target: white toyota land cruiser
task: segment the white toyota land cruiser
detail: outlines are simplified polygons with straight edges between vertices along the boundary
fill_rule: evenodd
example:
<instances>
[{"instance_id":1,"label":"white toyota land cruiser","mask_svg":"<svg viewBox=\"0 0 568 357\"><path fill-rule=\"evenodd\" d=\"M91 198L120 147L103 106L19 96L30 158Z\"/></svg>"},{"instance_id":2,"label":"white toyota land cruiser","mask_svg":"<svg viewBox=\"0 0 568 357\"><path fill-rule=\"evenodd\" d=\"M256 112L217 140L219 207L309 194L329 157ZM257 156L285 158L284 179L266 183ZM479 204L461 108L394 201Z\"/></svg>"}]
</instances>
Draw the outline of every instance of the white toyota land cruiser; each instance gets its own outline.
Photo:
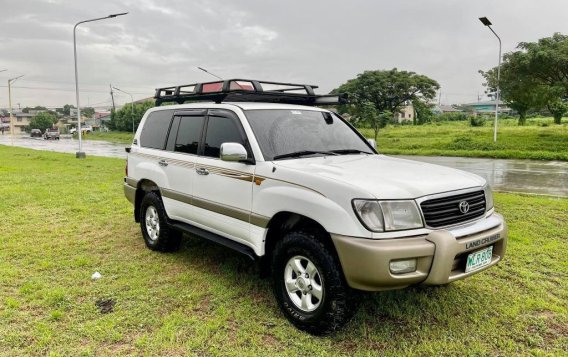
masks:
<instances>
[{"instance_id":1,"label":"white toyota land cruiser","mask_svg":"<svg viewBox=\"0 0 568 357\"><path fill-rule=\"evenodd\" d=\"M157 89L156 107L146 112L129 150L124 187L126 197L133 203L135 220L140 223L146 245L153 250L170 251L179 247L182 232L189 233L215 241L260 261L261 271L269 271L273 280L274 294L285 316L297 327L314 334L324 334L336 330L349 320L357 305L357 291L377 291L403 288L414 284L443 285L469 276L494 265L502 259L506 249L507 229L502 216L494 212L492 193L485 180L475 175L453 169L380 155L361 134L335 113L313 106L343 101L343 96L314 96L313 86L242 80L223 81ZM189 99L197 103L159 107L162 102L183 103Z\"/></svg>"}]
</instances>

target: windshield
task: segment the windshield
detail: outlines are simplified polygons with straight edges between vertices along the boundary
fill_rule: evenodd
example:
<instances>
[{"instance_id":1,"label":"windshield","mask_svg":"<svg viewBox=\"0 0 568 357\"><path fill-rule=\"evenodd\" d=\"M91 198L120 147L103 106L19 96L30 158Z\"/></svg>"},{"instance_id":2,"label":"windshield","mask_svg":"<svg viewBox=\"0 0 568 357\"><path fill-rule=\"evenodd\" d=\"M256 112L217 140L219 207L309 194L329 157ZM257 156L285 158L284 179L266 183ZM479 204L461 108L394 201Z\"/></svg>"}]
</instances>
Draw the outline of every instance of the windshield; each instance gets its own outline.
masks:
<instances>
[{"instance_id":1,"label":"windshield","mask_svg":"<svg viewBox=\"0 0 568 357\"><path fill-rule=\"evenodd\" d=\"M258 141L262 152L266 161L311 155L320 155L333 154L338 155L366 153L371 155L372 151L362 138L336 115L332 113L309 110L287 109L277 110L272 109L268 110L246 110L246 115Z\"/></svg>"}]
</instances>

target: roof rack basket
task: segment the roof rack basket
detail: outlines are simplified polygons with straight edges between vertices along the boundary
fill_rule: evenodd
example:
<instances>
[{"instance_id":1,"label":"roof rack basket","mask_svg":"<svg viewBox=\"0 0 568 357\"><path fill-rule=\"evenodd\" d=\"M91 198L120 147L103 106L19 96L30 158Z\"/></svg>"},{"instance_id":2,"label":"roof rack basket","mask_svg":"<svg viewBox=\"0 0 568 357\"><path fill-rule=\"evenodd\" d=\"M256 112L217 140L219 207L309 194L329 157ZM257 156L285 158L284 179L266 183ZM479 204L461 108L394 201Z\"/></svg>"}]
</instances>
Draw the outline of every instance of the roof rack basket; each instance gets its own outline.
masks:
<instances>
[{"instance_id":1,"label":"roof rack basket","mask_svg":"<svg viewBox=\"0 0 568 357\"><path fill-rule=\"evenodd\" d=\"M314 85L273 82L242 79L230 79L219 81L176 86L156 89L155 96L156 106L170 102L181 104L196 101L213 101L217 103L226 102L261 102L293 104L314 106L343 104L347 103L347 94L316 95L313 90L318 87Z\"/></svg>"}]
</instances>

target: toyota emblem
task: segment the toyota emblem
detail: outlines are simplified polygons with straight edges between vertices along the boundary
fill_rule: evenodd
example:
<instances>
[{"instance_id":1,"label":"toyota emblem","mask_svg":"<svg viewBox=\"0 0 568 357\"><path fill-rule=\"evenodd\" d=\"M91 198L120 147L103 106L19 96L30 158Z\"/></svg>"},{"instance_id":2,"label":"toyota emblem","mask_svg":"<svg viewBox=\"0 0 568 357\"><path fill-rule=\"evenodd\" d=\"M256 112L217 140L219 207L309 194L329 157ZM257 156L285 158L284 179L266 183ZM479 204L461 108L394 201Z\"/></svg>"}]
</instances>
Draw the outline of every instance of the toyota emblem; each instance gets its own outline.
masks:
<instances>
[{"instance_id":1,"label":"toyota emblem","mask_svg":"<svg viewBox=\"0 0 568 357\"><path fill-rule=\"evenodd\" d=\"M469 203L466 201L461 201L459 204L459 209L462 214L466 214L469 210Z\"/></svg>"}]
</instances>

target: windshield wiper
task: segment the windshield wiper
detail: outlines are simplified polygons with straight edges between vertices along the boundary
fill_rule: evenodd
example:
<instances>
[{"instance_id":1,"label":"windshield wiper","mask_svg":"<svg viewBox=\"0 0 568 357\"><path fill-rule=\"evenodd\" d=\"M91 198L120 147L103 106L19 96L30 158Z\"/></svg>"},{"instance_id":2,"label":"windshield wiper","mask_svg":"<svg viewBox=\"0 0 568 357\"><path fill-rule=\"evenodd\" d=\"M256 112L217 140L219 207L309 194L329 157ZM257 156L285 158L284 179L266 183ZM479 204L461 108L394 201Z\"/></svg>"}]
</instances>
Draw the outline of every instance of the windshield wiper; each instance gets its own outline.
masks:
<instances>
[{"instance_id":1,"label":"windshield wiper","mask_svg":"<svg viewBox=\"0 0 568 357\"><path fill-rule=\"evenodd\" d=\"M360 153L365 154L370 154L372 153L356 149L339 149L337 150L332 150L331 152L338 154L356 154Z\"/></svg>"},{"instance_id":2,"label":"windshield wiper","mask_svg":"<svg viewBox=\"0 0 568 357\"><path fill-rule=\"evenodd\" d=\"M273 160L277 160L285 158L290 158L299 157L317 154L326 155L338 155L338 153L329 151L318 151L302 150L304 151L299 151L285 154L277 155L273 157Z\"/></svg>"}]
</instances>

